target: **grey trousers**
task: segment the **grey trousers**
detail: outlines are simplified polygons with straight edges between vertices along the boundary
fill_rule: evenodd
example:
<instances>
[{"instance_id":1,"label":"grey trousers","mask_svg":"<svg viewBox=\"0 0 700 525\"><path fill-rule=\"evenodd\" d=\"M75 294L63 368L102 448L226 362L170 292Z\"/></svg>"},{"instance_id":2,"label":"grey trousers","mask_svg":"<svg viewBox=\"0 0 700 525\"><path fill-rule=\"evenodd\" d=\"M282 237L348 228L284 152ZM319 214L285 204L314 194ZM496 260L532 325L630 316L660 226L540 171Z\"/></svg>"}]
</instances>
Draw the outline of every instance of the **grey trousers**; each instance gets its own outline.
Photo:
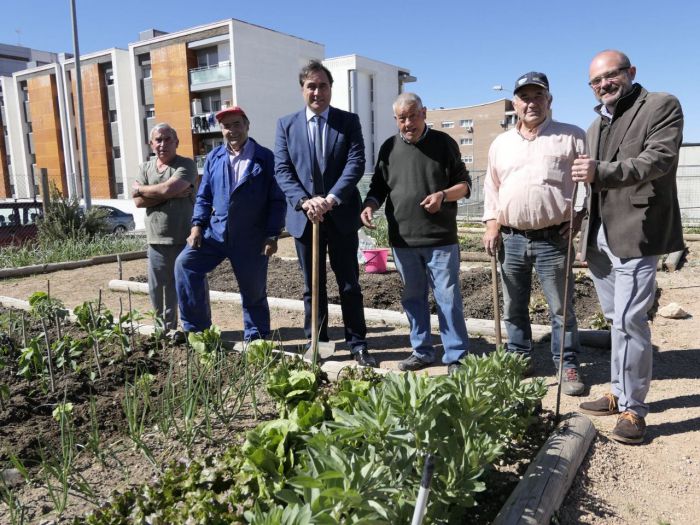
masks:
<instances>
[{"instance_id":1,"label":"grey trousers","mask_svg":"<svg viewBox=\"0 0 700 525\"><path fill-rule=\"evenodd\" d=\"M620 412L628 410L641 417L646 417L648 409L645 399L649 389L652 376L652 354L651 333L648 321L648 311L652 307L656 289L656 268L659 256L655 256L621 259L613 255L607 243L603 226L598 229L595 246L588 246L587 262L593 278L599 300L605 317L612 322L611 333L611 391L618 399Z\"/></svg>"},{"instance_id":2,"label":"grey trousers","mask_svg":"<svg viewBox=\"0 0 700 525\"><path fill-rule=\"evenodd\" d=\"M176 330L178 323L178 304L174 271L175 261L185 245L148 244L148 270L149 292L151 303L156 314L163 322L165 331Z\"/></svg>"}]
</instances>

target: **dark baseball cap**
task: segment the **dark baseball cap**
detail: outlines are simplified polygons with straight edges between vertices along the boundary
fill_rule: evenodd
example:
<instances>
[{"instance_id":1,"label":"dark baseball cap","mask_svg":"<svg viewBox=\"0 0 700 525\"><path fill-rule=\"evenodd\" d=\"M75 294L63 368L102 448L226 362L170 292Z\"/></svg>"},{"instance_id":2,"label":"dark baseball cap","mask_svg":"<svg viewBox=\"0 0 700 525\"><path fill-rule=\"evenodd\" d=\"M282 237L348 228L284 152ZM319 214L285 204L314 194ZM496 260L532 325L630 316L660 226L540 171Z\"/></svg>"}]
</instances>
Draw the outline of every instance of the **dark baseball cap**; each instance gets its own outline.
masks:
<instances>
[{"instance_id":1,"label":"dark baseball cap","mask_svg":"<svg viewBox=\"0 0 700 525\"><path fill-rule=\"evenodd\" d=\"M516 80L514 88L514 94L521 88L528 85L535 85L544 88L549 91L549 84L547 76L544 73L532 71L522 75Z\"/></svg>"}]
</instances>

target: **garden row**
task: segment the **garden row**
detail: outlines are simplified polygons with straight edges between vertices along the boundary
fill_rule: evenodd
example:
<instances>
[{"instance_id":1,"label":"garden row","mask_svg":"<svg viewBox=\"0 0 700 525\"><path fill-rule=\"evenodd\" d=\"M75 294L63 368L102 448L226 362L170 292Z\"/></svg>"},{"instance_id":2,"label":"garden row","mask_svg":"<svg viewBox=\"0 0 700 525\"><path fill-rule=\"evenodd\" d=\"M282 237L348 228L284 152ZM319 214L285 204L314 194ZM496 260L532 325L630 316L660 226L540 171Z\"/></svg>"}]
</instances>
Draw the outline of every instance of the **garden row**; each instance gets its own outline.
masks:
<instances>
[{"instance_id":1,"label":"garden row","mask_svg":"<svg viewBox=\"0 0 700 525\"><path fill-rule=\"evenodd\" d=\"M331 386L318 369L302 361L272 351L280 343L260 342L249 345L243 356L224 350L217 328L190 337L189 343L180 347L166 346L158 332L149 340L137 334L141 316L129 308L115 317L97 302L75 308L75 323L68 322L61 304L42 293L32 296L30 316L9 310L0 316L1 343L0 350L2 462L22 477L21 483L0 485L2 512L15 524L44 515L71 517L78 523L410 523L425 456L432 453L438 458L428 516L435 523L461 520L484 489L484 472L523 438L545 389L541 381L521 382L522 360L498 352L487 358L470 357L457 375L431 378L412 374L379 376L370 371L357 372ZM128 484L129 472L123 472L125 452L130 452L157 474L155 481L134 486ZM48 508L37 510L22 498L39 490ZM109 499L103 484L120 493ZM44 426L31 427L36 419L44 419Z\"/></svg>"}]
</instances>

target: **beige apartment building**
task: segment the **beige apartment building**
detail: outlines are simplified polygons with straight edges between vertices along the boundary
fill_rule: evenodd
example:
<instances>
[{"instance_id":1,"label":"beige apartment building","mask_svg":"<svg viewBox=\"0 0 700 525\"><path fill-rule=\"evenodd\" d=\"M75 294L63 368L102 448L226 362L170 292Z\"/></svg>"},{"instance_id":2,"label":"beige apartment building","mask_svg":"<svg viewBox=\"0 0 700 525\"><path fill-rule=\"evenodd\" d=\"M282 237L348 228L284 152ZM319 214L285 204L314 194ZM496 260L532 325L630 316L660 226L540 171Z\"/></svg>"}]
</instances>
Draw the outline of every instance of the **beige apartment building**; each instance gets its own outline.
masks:
<instances>
[{"instance_id":1,"label":"beige apartment building","mask_svg":"<svg viewBox=\"0 0 700 525\"><path fill-rule=\"evenodd\" d=\"M484 173L487 166L489 148L496 136L514 126L516 117L511 101L505 98L493 102L454 108L427 109L427 126L445 132L452 136L459 145L463 161L473 177Z\"/></svg>"}]
</instances>

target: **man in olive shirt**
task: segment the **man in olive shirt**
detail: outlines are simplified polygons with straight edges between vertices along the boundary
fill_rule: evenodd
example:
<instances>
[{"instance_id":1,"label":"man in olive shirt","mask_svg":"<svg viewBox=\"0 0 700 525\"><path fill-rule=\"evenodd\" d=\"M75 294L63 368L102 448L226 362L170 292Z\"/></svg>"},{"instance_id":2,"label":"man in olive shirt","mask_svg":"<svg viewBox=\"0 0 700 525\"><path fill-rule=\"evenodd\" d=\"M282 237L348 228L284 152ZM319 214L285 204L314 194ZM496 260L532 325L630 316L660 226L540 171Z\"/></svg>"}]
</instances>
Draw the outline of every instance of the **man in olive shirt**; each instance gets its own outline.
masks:
<instances>
[{"instance_id":1,"label":"man in olive shirt","mask_svg":"<svg viewBox=\"0 0 700 525\"><path fill-rule=\"evenodd\" d=\"M176 155L176 150L179 143L176 131L169 124L161 123L153 127L150 134L150 145L155 157L141 165L139 173L133 185L132 196L137 207L146 209L145 222L148 246L148 274L150 299L156 315L162 320L165 330L178 340L182 333L176 331L178 322L177 309L178 305L174 272L175 260L183 248L190 230L189 225L194 205L193 188L198 174L194 160Z\"/></svg>"}]
</instances>

